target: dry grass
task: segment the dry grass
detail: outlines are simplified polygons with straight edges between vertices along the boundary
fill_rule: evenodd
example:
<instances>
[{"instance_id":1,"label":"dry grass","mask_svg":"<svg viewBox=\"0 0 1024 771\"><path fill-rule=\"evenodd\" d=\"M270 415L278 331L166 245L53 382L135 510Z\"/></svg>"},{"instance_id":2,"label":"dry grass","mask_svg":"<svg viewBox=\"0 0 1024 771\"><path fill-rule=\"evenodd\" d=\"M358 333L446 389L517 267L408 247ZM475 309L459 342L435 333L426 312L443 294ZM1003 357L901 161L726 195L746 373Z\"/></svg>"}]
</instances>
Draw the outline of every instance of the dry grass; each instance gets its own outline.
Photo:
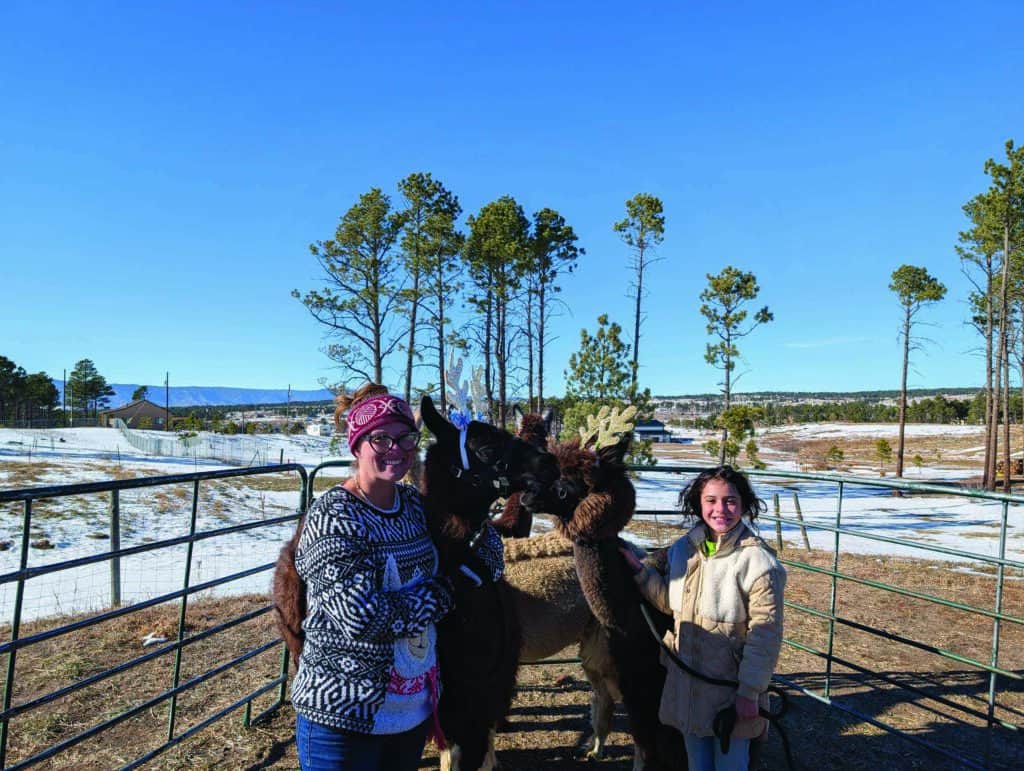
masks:
<instances>
[{"instance_id":1,"label":"dry grass","mask_svg":"<svg viewBox=\"0 0 1024 771\"><path fill-rule=\"evenodd\" d=\"M512 717L513 731L498 736L498 749L505 768L576 768L574 748L588 727L588 689L577 664L523 667ZM13 704L17 705L152 650L141 646L141 639L151 631L173 639L177 633L177 604L148 610L31 646L18 654ZM887 768L953 768L958 765L876 729L866 722L791 691L791 713L784 721L802 768L862 769ZM159 694L171 685L174 655L166 655L12 719L8 762L15 762ZM837 615L968 657L989 660L993 624L986 618L842 581L837 594ZM969 755L982 756L985 732L979 719L961 716L933 698L921 699L884 681L878 674L867 675L836 665L831 684L833 697L870 717L895 724L914 735ZM171 769L297 769L293 736L294 712L286 705L265 725L245 730L238 711L158 756L148 767ZM983 713L989 680L973 668L926 651L895 644L854 628L839 626L833 647L836 656ZM956 571L944 564L912 559L842 555L838 568L845 573L972 604L991 605L995 580L989 575ZM121 765L161 744L166 737L168 706L165 702L41 764L45 768L108 768ZM280 654L276 648L180 697L178 732L275 677L280 669ZM270 616L266 615L184 649L182 681L275 637ZM251 596L191 603L185 628L189 635L266 604L266 596ZM831 589L830 578L791 566L787 597L791 601L827 612ZM823 661L787 645L778 670L782 676L819 693L823 687ZM820 619L790 609L787 616L787 638L823 650L827 645L827 625ZM1024 669L1024 628L1003 624L999 665L1017 671ZM631 745L620 710L602 767L631 768ZM1024 689L1001 682L996 716L1018 724L1024 721ZM1022 742L998 731L994 745L993 768L1024 767ZM1017 575L1004 588L1003 609L1019 616L1024 603L1024 581ZM831 566L830 554L786 548L783 558L820 567ZM768 741L762 768L784 768L777 737ZM22 637L55 625L51 620L24 625ZM429 749L421 766L437 768L436 754ZM271 703L270 695L257 699L256 712Z\"/></svg>"}]
</instances>

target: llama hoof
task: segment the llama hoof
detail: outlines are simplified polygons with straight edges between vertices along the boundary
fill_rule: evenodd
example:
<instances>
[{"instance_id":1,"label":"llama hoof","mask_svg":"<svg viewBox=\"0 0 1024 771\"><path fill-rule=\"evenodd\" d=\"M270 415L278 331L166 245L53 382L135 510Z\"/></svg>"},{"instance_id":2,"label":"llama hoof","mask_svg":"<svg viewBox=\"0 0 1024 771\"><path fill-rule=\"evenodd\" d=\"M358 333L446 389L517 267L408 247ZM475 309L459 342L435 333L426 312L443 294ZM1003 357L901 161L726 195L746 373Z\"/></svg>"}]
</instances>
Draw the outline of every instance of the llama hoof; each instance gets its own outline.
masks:
<instances>
[{"instance_id":1,"label":"llama hoof","mask_svg":"<svg viewBox=\"0 0 1024 771\"><path fill-rule=\"evenodd\" d=\"M587 761L598 761L604 759L604 747L602 742L596 737L592 735L588 735L578 746L578 751L583 753L583 759Z\"/></svg>"}]
</instances>

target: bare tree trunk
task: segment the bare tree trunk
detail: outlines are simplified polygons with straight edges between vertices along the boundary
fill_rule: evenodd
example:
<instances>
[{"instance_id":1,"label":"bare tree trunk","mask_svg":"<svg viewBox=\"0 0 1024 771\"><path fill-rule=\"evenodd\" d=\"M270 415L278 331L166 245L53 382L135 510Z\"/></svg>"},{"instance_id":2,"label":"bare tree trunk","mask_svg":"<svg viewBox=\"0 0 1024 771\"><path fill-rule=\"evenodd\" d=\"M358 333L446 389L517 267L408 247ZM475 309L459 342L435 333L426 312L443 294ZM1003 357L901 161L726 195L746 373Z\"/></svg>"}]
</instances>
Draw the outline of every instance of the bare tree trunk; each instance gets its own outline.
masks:
<instances>
[{"instance_id":1,"label":"bare tree trunk","mask_svg":"<svg viewBox=\"0 0 1024 771\"><path fill-rule=\"evenodd\" d=\"M725 359L724 378L724 408L723 412L728 411L731 404L731 357L727 354ZM728 431L723 423L719 456L719 465L724 465L726 452L726 444L728 437ZM726 342L727 350L731 350L731 336L727 336Z\"/></svg>"},{"instance_id":2,"label":"bare tree trunk","mask_svg":"<svg viewBox=\"0 0 1024 771\"><path fill-rule=\"evenodd\" d=\"M907 397L907 384L909 353L909 338L911 321L909 308L907 306L903 332L904 338L902 371L898 421L899 421L896 475L897 479L903 477L905 439L905 428Z\"/></svg>"},{"instance_id":3,"label":"bare tree trunk","mask_svg":"<svg viewBox=\"0 0 1024 771\"><path fill-rule=\"evenodd\" d=\"M638 253L637 276L637 288L635 306L635 316L633 350L631 391L634 398L638 388L638 365L639 337L641 317L641 309L643 278L644 260L644 248L641 246Z\"/></svg>"},{"instance_id":4,"label":"bare tree trunk","mask_svg":"<svg viewBox=\"0 0 1024 771\"><path fill-rule=\"evenodd\" d=\"M543 392L544 386L544 354L546 342L545 341L545 290L543 282L539 290L538 315L538 386L537 405L536 412L539 414L543 412L544 398Z\"/></svg>"},{"instance_id":5,"label":"bare tree trunk","mask_svg":"<svg viewBox=\"0 0 1024 771\"><path fill-rule=\"evenodd\" d=\"M1010 392L1009 375L1009 358L1007 355L1003 361L1003 392L1002 390L1004 420L1003 425L1003 436L1004 492L1011 493L1012 481L1011 448L1010 444L1011 420L1009 405Z\"/></svg>"},{"instance_id":6,"label":"bare tree trunk","mask_svg":"<svg viewBox=\"0 0 1024 771\"><path fill-rule=\"evenodd\" d=\"M528 407L527 412L533 411L534 407L534 345L533 322L533 311L534 293L527 289L526 318L526 326L528 371L527 383L528 391Z\"/></svg>"},{"instance_id":7,"label":"bare tree trunk","mask_svg":"<svg viewBox=\"0 0 1024 771\"><path fill-rule=\"evenodd\" d=\"M1003 452L1005 475L1004 492L1011 493L1012 481L1011 451L1010 442L1010 425L1011 419L1009 407L1010 386L1009 381L1009 331L1011 322L1008 303L1010 254L1009 247L1009 228L1004 223L1004 260L1003 283L1001 290L1001 300L1003 339L1002 343L1003 353L1002 365L1004 376L1003 400L1004 406L1004 427L1003 431L1004 445Z\"/></svg>"},{"instance_id":8,"label":"bare tree trunk","mask_svg":"<svg viewBox=\"0 0 1024 771\"><path fill-rule=\"evenodd\" d=\"M413 278L412 299L410 311L410 322L407 350L406 372L404 398L407 403L411 403L411 384L413 372L415 339L419 302L419 295L420 275L418 270L415 270Z\"/></svg>"},{"instance_id":9,"label":"bare tree trunk","mask_svg":"<svg viewBox=\"0 0 1024 771\"><path fill-rule=\"evenodd\" d=\"M506 423L507 377L507 362L506 345L508 332L507 325L507 301L499 300L497 304L496 314L495 346L498 383L498 395L497 414L495 424L504 428Z\"/></svg>"},{"instance_id":10,"label":"bare tree trunk","mask_svg":"<svg viewBox=\"0 0 1024 771\"><path fill-rule=\"evenodd\" d=\"M994 437L996 422L994 415L996 410L996 404L993 391L993 338L994 330L991 294L992 290L991 274L989 270L988 284L986 298L986 331L985 335L986 351L985 355L986 371L985 437L985 449L983 479L983 486L987 489L994 489L995 471Z\"/></svg>"},{"instance_id":11,"label":"bare tree trunk","mask_svg":"<svg viewBox=\"0 0 1024 771\"><path fill-rule=\"evenodd\" d=\"M491 348L492 340L493 308L493 300L489 298L487 302L485 316L484 365L485 389L488 400L492 401L493 392L492 381L492 369L491 364L492 358L492 352ZM479 407L474 404L474 412L479 411ZM493 415L487 416L493 420Z\"/></svg>"},{"instance_id":12,"label":"bare tree trunk","mask_svg":"<svg viewBox=\"0 0 1024 771\"><path fill-rule=\"evenodd\" d=\"M440 271L437 276L436 290L438 319L438 367L441 414L447 417L448 413L445 371L445 345L444 322L445 317L444 284Z\"/></svg>"}]
</instances>

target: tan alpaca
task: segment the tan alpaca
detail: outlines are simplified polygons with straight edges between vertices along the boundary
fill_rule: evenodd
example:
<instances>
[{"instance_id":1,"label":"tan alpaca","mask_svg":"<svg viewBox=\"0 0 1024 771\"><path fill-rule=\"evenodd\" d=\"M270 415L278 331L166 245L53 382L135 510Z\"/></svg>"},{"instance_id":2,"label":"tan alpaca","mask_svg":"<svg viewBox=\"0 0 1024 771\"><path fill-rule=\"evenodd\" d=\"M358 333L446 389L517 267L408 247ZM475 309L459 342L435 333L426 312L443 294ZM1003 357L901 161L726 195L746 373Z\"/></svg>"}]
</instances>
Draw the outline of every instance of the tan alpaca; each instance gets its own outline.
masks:
<instances>
[{"instance_id":1,"label":"tan alpaca","mask_svg":"<svg viewBox=\"0 0 1024 771\"><path fill-rule=\"evenodd\" d=\"M587 757L595 760L602 756L611 725L615 700L620 698L615 670L609 654L607 634L594 618L581 589L576 570L571 543L554 530L542 535L505 541L505 577L511 587L522 629L521 663L535 662L549 657L573 644L577 645L584 672L591 686L591 735L587 740Z\"/></svg>"}]
</instances>

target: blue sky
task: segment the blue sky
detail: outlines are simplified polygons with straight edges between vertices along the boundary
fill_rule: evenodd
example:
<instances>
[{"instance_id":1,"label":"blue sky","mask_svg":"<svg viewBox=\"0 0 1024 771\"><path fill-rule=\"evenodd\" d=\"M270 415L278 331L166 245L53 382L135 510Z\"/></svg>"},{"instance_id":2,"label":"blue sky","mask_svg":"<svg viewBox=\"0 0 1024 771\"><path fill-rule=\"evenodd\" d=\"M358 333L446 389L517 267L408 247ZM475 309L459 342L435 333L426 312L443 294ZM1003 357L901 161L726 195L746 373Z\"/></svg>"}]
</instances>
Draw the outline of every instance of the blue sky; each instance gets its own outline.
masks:
<instances>
[{"instance_id":1,"label":"blue sky","mask_svg":"<svg viewBox=\"0 0 1024 771\"><path fill-rule=\"evenodd\" d=\"M911 387L975 386L983 380L976 333L964 325L968 288L954 251L963 203L988 185L981 167L1011 137L1024 142L1019 76L1024 69L1021 2L833 3L444 3L65 3L9 1L0 6L0 352L32 372L44 370L55 376L87 356L111 382L159 383L169 369L172 384L310 388L332 373L318 326L289 291L319 285L308 243L332 236L339 216L373 185L393 194L399 178L427 170L458 195L467 214L507 193L529 213L550 205L573 225L587 253L562 295L569 309L559 320L546 368L559 377L580 335L602 312L631 330L627 251L612 231L628 197L645 190L664 200L667 234L651 271L641 349L641 381L659 395L715 391L721 375L702 361L708 339L697 307L707 274L730 264L755 273L775 320L743 341L738 390L856 390L899 387L899 307L886 285L900 263L924 265L950 288L946 301L921 313L934 344L916 356Z\"/></svg>"}]
</instances>

